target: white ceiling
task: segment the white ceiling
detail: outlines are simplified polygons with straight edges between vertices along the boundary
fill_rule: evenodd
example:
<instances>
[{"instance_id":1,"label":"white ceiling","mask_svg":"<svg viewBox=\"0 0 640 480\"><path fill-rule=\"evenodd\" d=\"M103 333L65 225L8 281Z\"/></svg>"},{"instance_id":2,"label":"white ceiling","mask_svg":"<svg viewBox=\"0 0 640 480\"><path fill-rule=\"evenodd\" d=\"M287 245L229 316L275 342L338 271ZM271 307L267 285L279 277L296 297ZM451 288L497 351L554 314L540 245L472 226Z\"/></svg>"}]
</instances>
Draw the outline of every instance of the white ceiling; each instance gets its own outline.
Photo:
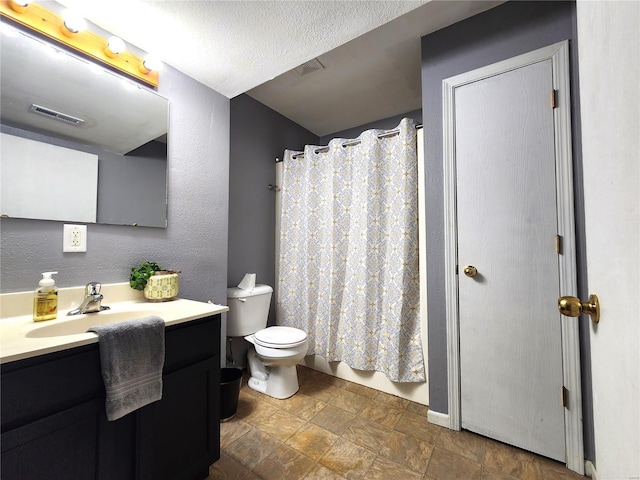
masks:
<instances>
[{"instance_id":1,"label":"white ceiling","mask_svg":"<svg viewBox=\"0 0 640 480\"><path fill-rule=\"evenodd\" d=\"M420 108L420 37L426 34L497 5L504 0L431 1L427 0L318 0L312 1L284 0L236 1L202 0L58 0L61 4L75 9L91 22L149 53L229 98L246 93L320 136ZM302 77L289 71L315 57L327 68Z\"/></svg>"}]
</instances>

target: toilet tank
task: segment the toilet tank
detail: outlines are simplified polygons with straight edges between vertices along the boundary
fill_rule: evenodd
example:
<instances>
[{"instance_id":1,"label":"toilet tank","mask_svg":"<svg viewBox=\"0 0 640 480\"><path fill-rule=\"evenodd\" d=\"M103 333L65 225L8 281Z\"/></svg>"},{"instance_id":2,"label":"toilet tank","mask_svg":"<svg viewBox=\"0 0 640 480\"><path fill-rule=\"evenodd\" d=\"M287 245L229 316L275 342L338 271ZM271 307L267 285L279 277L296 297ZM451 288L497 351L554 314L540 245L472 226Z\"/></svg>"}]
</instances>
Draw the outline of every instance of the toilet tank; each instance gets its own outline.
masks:
<instances>
[{"instance_id":1,"label":"toilet tank","mask_svg":"<svg viewBox=\"0 0 640 480\"><path fill-rule=\"evenodd\" d=\"M229 309L227 316L227 331L226 335L230 337L238 337L252 334L262 329L266 328L267 324L269 309L273 290L271 286L258 284L251 290L247 290L236 287L227 288L227 297Z\"/></svg>"}]
</instances>

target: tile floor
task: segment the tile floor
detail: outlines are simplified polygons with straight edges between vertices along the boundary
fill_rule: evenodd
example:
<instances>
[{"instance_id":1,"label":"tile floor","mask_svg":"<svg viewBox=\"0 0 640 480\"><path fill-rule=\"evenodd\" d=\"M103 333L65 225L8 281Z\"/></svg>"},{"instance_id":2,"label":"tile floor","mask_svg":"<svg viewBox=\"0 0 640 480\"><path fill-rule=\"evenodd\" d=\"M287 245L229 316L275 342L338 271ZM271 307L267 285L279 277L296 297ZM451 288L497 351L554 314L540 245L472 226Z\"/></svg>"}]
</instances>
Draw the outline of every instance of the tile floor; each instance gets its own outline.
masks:
<instances>
[{"instance_id":1,"label":"tile floor","mask_svg":"<svg viewBox=\"0 0 640 480\"><path fill-rule=\"evenodd\" d=\"M277 400L249 389L244 375L235 418L221 424L221 457L210 469L208 480L221 479L247 480L264 479L327 479L442 480L446 479L517 480L586 479L569 471L561 464L465 431L456 432L428 423L426 419L427 407L298 365L300 391L287 400Z\"/></svg>"}]
</instances>

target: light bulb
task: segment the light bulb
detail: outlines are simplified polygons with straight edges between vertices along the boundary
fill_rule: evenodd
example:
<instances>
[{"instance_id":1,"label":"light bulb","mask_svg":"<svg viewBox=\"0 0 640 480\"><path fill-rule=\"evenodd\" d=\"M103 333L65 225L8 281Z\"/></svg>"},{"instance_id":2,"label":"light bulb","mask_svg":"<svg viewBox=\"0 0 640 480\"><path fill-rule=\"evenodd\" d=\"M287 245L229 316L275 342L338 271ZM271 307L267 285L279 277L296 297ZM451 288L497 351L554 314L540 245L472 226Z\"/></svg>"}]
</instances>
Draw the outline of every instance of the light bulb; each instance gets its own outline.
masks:
<instances>
[{"instance_id":1,"label":"light bulb","mask_svg":"<svg viewBox=\"0 0 640 480\"><path fill-rule=\"evenodd\" d=\"M149 56L146 56L142 63L142 68L145 74L151 71L158 71L160 68L161 64L159 60L155 57L151 55L147 55Z\"/></svg>"},{"instance_id":2,"label":"light bulb","mask_svg":"<svg viewBox=\"0 0 640 480\"><path fill-rule=\"evenodd\" d=\"M105 52L109 57L113 57L125 51L126 50L126 46L124 41L118 37L112 35L108 40L107 45L105 49Z\"/></svg>"},{"instance_id":3,"label":"light bulb","mask_svg":"<svg viewBox=\"0 0 640 480\"><path fill-rule=\"evenodd\" d=\"M63 25L62 30L66 35L71 36L78 33L86 28L86 23L85 19L75 12L71 10L66 10L63 15Z\"/></svg>"}]
</instances>

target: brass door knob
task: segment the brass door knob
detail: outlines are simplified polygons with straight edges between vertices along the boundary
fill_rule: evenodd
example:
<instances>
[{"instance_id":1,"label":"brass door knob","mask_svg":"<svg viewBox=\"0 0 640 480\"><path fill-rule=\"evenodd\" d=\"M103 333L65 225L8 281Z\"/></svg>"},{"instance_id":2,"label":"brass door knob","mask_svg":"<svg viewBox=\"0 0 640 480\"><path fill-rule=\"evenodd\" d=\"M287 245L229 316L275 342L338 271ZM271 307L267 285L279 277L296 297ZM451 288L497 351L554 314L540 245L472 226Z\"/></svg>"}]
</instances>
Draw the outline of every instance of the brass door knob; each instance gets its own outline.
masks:
<instances>
[{"instance_id":1,"label":"brass door knob","mask_svg":"<svg viewBox=\"0 0 640 480\"><path fill-rule=\"evenodd\" d=\"M476 276L478 272L477 271L476 267L472 266L466 266L463 271L466 276L471 278Z\"/></svg>"},{"instance_id":2,"label":"brass door knob","mask_svg":"<svg viewBox=\"0 0 640 480\"><path fill-rule=\"evenodd\" d=\"M600 314L599 302L598 298L595 294L591 294L588 301L582 302L578 298L570 296L563 296L558 299L558 308L561 314L572 317L576 317L582 314L586 314L590 315L591 319L594 323L598 323Z\"/></svg>"}]
</instances>

